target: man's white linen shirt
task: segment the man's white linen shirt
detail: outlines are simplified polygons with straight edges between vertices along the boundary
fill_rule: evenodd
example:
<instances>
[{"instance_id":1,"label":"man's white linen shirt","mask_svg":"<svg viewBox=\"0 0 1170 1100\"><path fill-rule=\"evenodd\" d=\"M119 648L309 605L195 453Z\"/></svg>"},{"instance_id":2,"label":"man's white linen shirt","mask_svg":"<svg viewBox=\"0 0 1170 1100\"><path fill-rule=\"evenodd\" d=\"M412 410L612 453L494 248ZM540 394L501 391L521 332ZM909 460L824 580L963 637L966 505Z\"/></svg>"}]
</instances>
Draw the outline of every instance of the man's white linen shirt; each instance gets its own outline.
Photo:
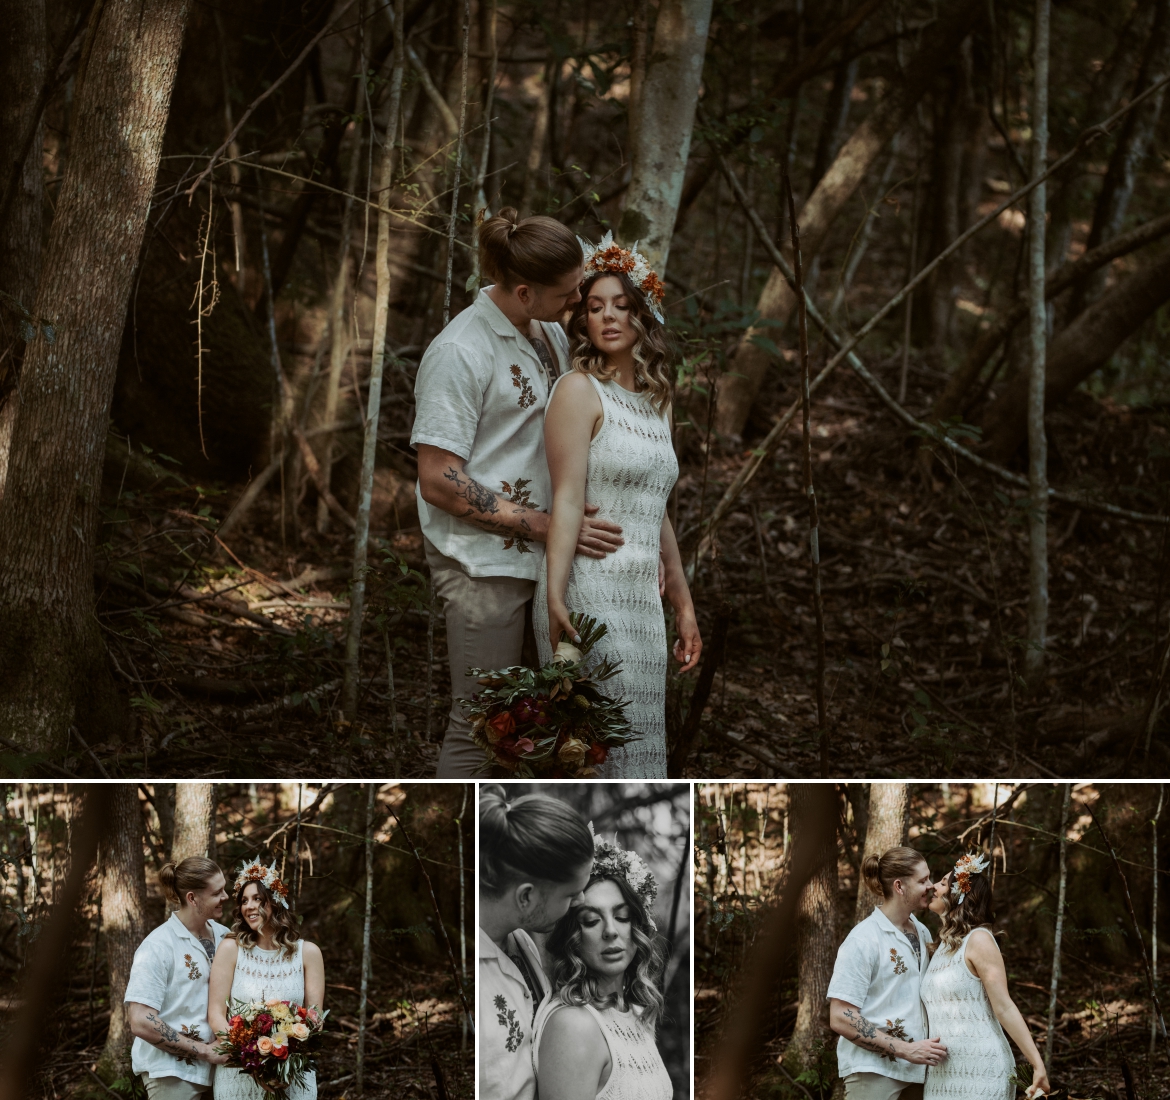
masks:
<instances>
[{"instance_id":1,"label":"man's white linen shirt","mask_svg":"<svg viewBox=\"0 0 1170 1100\"><path fill-rule=\"evenodd\" d=\"M871 915L853 928L839 948L827 995L859 1007L863 1016L872 1023L891 1032L895 1037L912 1042L926 1038L926 1018L920 997L920 984L929 962L928 943L932 942L931 932L912 914L910 918L919 937L920 957L916 958L908 937L876 907ZM926 1066L881 1055L840 1036L837 1049L839 1075L843 1078L850 1073L871 1071L899 1081L924 1082Z\"/></svg>"},{"instance_id":2,"label":"man's white linen shirt","mask_svg":"<svg viewBox=\"0 0 1170 1100\"><path fill-rule=\"evenodd\" d=\"M208 1020L208 989L211 964L203 944L182 922L175 912L168 920L149 934L136 950L124 997L124 1003L137 1002L156 1010L159 1018L183 1036L207 1043L214 1039ZM132 1068L135 1073L148 1073L150 1077L177 1077L198 1085L210 1086L213 1066L202 1059L183 1060L136 1036L132 1045ZM209 919L207 923L216 947L230 930L225 926Z\"/></svg>"},{"instance_id":3,"label":"man's white linen shirt","mask_svg":"<svg viewBox=\"0 0 1170 1100\"><path fill-rule=\"evenodd\" d=\"M477 994L478 1002L478 1100L536 1100L536 1082L532 1056L532 1025L537 1005L518 966L482 929L478 929L478 948L479 968ZM547 995L546 980L539 964L539 952L524 932L512 933L516 948L522 950L541 987L541 995Z\"/></svg>"},{"instance_id":4,"label":"man's white linen shirt","mask_svg":"<svg viewBox=\"0 0 1170 1100\"><path fill-rule=\"evenodd\" d=\"M416 409L410 445L429 444L463 457L467 474L485 488L539 511L551 512L552 492L544 445L544 416L552 380L530 342L490 298L486 289L431 342L421 361L415 384ZM544 543L489 533L438 508L428 506L415 486L422 532L439 552L458 561L472 577L504 576L536 581L544 550ZM557 322L537 324L561 374L568 369L569 344L565 333Z\"/></svg>"}]
</instances>

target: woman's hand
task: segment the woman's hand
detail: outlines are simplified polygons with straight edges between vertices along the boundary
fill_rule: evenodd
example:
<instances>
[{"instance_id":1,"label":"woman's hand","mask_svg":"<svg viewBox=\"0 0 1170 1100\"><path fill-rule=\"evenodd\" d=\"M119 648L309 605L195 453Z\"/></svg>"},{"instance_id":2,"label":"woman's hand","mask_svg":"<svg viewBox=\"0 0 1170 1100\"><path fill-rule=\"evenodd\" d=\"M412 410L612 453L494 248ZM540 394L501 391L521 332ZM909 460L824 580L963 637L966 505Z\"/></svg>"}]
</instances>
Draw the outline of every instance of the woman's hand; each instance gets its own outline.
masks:
<instances>
[{"instance_id":1,"label":"woman's hand","mask_svg":"<svg viewBox=\"0 0 1170 1100\"><path fill-rule=\"evenodd\" d=\"M1051 1086L1043 1064L1034 1066L1034 1071L1032 1084L1026 1091L1026 1095L1030 1098L1046 1095L1051 1091Z\"/></svg>"},{"instance_id":2,"label":"woman's hand","mask_svg":"<svg viewBox=\"0 0 1170 1100\"><path fill-rule=\"evenodd\" d=\"M549 636L551 645L554 652L561 639L562 631L566 634L570 642L579 643L580 637L570 620L570 611L563 602L554 603L550 598L548 602Z\"/></svg>"},{"instance_id":3,"label":"woman's hand","mask_svg":"<svg viewBox=\"0 0 1170 1100\"><path fill-rule=\"evenodd\" d=\"M673 648L674 657L681 663L680 674L685 673L696 667L699 662L703 645L694 612L692 608L678 613L676 623L678 635Z\"/></svg>"}]
</instances>

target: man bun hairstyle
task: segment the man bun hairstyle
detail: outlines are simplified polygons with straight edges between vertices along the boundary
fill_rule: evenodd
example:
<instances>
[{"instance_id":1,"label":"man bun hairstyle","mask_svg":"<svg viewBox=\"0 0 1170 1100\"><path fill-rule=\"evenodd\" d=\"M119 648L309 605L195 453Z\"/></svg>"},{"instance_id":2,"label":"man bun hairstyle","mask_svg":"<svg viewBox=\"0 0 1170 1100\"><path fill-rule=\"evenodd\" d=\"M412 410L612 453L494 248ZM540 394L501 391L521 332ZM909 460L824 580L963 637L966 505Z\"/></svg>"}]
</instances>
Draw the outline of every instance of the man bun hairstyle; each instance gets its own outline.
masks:
<instances>
[{"instance_id":1,"label":"man bun hairstyle","mask_svg":"<svg viewBox=\"0 0 1170 1100\"><path fill-rule=\"evenodd\" d=\"M863 876L869 890L885 899L892 896L894 880L913 877L919 865L925 862L925 858L915 849L905 846L897 846L886 850L880 857L872 854L865 856L862 865Z\"/></svg>"},{"instance_id":2,"label":"man bun hairstyle","mask_svg":"<svg viewBox=\"0 0 1170 1100\"><path fill-rule=\"evenodd\" d=\"M593 861L593 836L579 813L562 800L538 794L525 795L510 802L503 787L493 785L481 788L479 814L480 836L480 890L488 897L499 898L510 885L525 881L560 883L570 881L579 868Z\"/></svg>"},{"instance_id":3,"label":"man bun hairstyle","mask_svg":"<svg viewBox=\"0 0 1170 1100\"><path fill-rule=\"evenodd\" d=\"M478 235L481 268L490 279L508 289L524 283L546 286L554 285L566 275L583 265L584 257L576 235L565 225L550 217L538 215L521 220L515 208L507 207L481 225Z\"/></svg>"},{"instance_id":4,"label":"man bun hairstyle","mask_svg":"<svg viewBox=\"0 0 1170 1100\"><path fill-rule=\"evenodd\" d=\"M207 858L194 856L186 858L179 863L169 862L159 870L159 882L167 896L180 906L184 905L187 892L200 892L218 875L223 873L217 863Z\"/></svg>"}]
</instances>

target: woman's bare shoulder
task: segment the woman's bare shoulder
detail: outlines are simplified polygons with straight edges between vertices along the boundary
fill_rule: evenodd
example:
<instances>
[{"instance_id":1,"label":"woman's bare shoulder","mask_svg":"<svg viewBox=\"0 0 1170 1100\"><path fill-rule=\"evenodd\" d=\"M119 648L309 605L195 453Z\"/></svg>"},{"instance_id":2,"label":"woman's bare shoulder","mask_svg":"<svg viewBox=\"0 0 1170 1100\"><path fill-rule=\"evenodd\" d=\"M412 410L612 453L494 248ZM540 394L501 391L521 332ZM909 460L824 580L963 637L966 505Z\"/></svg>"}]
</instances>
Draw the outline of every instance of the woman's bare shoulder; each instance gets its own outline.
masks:
<instances>
[{"instance_id":1,"label":"woman's bare shoulder","mask_svg":"<svg viewBox=\"0 0 1170 1100\"><path fill-rule=\"evenodd\" d=\"M571 400L575 402L591 398L600 405L600 400L592 383L589 376L584 372L576 370L571 370L560 378L556 384L554 395L554 400L558 398Z\"/></svg>"},{"instance_id":2,"label":"woman's bare shoulder","mask_svg":"<svg viewBox=\"0 0 1170 1100\"><path fill-rule=\"evenodd\" d=\"M224 959L234 961L238 953L238 944L234 936L229 932L220 942L216 950L215 959L217 962L221 957Z\"/></svg>"},{"instance_id":3,"label":"woman's bare shoulder","mask_svg":"<svg viewBox=\"0 0 1170 1100\"><path fill-rule=\"evenodd\" d=\"M303 940L302 954L304 958L323 963L323 955L318 945L311 941Z\"/></svg>"},{"instance_id":4,"label":"woman's bare shoulder","mask_svg":"<svg viewBox=\"0 0 1170 1100\"><path fill-rule=\"evenodd\" d=\"M565 1005L552 1012L545 1025L542 1038L542 1044L546 1041L575 1045L588 1042L592 1039L601 1037L601 1030L597 1021L585 1006Z\"/></svg>"}]
</instances>

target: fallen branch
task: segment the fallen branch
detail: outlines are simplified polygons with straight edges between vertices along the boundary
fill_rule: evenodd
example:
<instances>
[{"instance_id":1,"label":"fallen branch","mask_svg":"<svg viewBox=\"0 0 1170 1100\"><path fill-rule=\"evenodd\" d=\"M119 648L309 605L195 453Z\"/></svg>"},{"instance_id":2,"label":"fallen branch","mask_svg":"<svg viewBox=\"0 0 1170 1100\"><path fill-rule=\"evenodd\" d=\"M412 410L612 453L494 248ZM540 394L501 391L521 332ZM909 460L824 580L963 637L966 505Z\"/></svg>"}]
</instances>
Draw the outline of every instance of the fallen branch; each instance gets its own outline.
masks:
<instances>
[{"instance_id":1,"label":"fallen branch","mask_svg":"<svg viewBox=\"0 0 1170 1100\"><path fill-rule=\"evenodd\" d=\"M356 528L356 522L336 499L325 482L319 461L310 446L302 428L295 424L292 428L292 433L300 449L304 463L319 493L331 512L352 530Z\"/></svg>"},{"instance_id":2,"label":"fallen branch","mask_svg":"<svg viewBox=\"0 0 1170 1100\"><path fill-rule=\"evenodd\" d=\"M341 687L341 679L330 681L316 688L303 692L291 693L274 702L252 706L241 711L239 717L241 722L268 716L284 710L290 710L314 699L319 699Z\"/></svg>"}]
</instances>

